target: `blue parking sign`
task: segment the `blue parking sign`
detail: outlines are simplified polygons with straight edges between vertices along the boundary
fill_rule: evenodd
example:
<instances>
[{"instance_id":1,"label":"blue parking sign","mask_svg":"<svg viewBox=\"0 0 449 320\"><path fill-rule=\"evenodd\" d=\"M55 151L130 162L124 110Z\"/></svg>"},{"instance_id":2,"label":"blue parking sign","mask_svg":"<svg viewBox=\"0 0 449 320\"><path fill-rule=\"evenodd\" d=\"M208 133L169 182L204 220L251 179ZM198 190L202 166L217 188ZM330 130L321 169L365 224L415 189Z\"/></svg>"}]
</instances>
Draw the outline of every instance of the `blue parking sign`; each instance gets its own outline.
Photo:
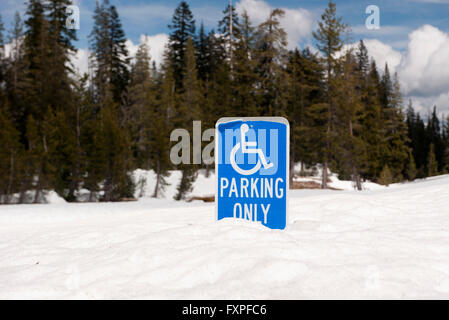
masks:
<instances>
[{"instance_id":1,"label":"blue parking sign","mask_svg":"<svg viewBox=\"0 0 449 320\"><path fill-rule=\"evenodd\" d=\"M226 218L243 219L258 223L272 229L285 229L287 222L289 178L289 123L285 118L275 117L258 117L256 118L222 118L217 122L215 139L216 143L215 154L216 178L216 212L218 221Z\"/></svg>"}]
</instances>

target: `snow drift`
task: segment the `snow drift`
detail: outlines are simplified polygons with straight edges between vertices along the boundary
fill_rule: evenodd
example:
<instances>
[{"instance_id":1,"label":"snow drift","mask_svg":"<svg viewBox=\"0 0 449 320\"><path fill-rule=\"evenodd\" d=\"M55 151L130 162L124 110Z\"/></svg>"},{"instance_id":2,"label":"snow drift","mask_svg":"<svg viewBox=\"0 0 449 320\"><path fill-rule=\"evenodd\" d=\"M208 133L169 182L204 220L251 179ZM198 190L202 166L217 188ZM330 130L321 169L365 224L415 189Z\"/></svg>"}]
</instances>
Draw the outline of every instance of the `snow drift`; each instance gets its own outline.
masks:
<instances>
[{"instance_id":1,"label":"snow drift","mask_svg":"<svg viewBox=\"0 0 449 320\"><path fill-rule=\"evenodd\" d=\"M214 221L214 205L200 202L186 203L145 198L133 203L111 203L27 205L0 207L0 299L71 298L106 299L164 298L183 299L235 299L366 298L449 298L449 175L421 181L362 192L348 191L292 190L290 194L290 222L286 231L274 231L249 222L228 220L219 222Z\"/></svg>"}]
</instances>

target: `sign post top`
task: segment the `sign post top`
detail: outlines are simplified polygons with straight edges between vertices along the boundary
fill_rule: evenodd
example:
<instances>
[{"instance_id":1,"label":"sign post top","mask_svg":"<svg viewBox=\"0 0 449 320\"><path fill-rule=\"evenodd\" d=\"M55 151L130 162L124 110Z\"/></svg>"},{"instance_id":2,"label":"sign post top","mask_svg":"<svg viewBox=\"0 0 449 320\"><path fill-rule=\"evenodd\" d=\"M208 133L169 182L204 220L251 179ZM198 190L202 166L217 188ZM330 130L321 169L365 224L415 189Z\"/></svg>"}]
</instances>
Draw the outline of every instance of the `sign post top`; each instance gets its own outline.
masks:
<instances>
[{"instance_id":1,"label":"sign post top","mask_svg":"<svg viewBox=\"0 0 449 320\"><path fill-rule=\"evenodd\" d=\"M284 124L288 126L288 128L290 127L289 122L286 118L282 117L222 117L217 121L216 126L217 127L222 124L230 122L239 121L239 120L244 122L251 121L262 121L275 122Z\"/></svg>"}]
</instances>

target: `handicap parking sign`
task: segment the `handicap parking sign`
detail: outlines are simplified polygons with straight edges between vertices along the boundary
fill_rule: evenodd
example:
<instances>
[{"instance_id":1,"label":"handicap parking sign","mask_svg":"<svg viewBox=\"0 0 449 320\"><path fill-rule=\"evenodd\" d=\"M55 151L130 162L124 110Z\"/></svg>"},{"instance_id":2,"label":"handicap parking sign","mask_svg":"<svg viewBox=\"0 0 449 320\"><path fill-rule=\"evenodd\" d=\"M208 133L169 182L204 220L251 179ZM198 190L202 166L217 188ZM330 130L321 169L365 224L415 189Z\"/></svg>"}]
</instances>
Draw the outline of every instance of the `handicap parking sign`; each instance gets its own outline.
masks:
<instances>
[{"instance_id":1,"label":"handicap parking sign","mask_svg":"<svg viewBox=\"0 0 449 320\"><path fill-rule=\"evenodd\" d=\"M216 178L216 212L218 220L228 218L243 219L258 223L272 229L285 229L287 222L289 178L289 123L285 118L275 117L259 117L255 118L221 118L216 125L216 145L215 152Z\"/></svg>"}]
</instances>

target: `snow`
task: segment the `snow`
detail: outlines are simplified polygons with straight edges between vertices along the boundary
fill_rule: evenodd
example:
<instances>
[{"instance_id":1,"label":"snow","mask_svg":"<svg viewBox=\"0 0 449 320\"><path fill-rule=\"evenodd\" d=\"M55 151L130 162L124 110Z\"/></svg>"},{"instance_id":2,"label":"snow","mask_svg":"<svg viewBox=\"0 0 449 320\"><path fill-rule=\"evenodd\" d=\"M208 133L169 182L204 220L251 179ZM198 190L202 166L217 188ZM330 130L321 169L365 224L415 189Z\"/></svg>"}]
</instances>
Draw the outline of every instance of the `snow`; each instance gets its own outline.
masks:
<instances>
[{"instance_id":1,"label":"snow","mask_svg":"<svg viewBox=\"0 0 449 320\"><path fill-rule=\"evenodd\" d=\"M53 190L47 191L49 190L43 190L39 197L39 203L54 203L52 204L61 203L66 203L66 201L57 193ZM35 190L30 190L26 192L25 191L24 203L25 203L29 204L34 202L35 196ZM16 193L17 194L13 194L10 200L11 205L12 204L16 204L19 202L20 194ZM0 200L2 197L2 195L0 195Z\"/></svg>"},{"instance_id":2,"label":"snow","mask_svg":"<svg viewBox=\"0 0 449 320\"><path fill-rule=\"evenodd\" d=\"M329 178L331 182L327 183L329 187L337 189L337 190L356 191L355 184L351 181L346 181L337 179L339 178L334 174L330 173ZM377 190L381 190L387 188L387 187L368 181L362 183L362 188L364 191ZM315 176L309 176L305 177L295 177L293 181L302 182L306 182L313 181L319 184L322 182L322 178Z\"/></svg>"},{"instance_id":3,"label":"snow","mask_svg":"<svg viewBox=\"0 0 449 320\"><path fill-rule=\"evenodd\" d=\"M150 171L138 169L133 174L134 181L136 182L137 186L135 194L136 198L147 197L151 197L153 196L156 183L156 174L151 169ZM200 170L190 195L192 195L200 197L214 195L215 189L215 174L211 170L209 177L205 177L205 170ZM159 198L173 199L177 192L177 188L182 176L182 171L170 171L169 176L165 178L167 185ZM143 190L141 187L140 181L144 181Z\"/></svg>"},{"instance_id":4,"label":"snow","mask_svg":"<svg viewBox=\"0 0 449 320\"><path fill-rule=\"evenodd\" d=\"M369 298L449 298L449 176L442 176L416 182L375 188L361 192L353 191L293 190L290 194L290 223L285 231L273 231L251 222L227 220L215 222L214 205L197 201L191 203L175 202L170 197L174 189L166 191L167 199L151 199L151 187L138 202L124 203L54 203L43 205L22 205L0 206L0 299L145 299L234 299ZM200 177L194 188L200 193L213 193L213 180Z\"/></svg>"}]
</instances>

